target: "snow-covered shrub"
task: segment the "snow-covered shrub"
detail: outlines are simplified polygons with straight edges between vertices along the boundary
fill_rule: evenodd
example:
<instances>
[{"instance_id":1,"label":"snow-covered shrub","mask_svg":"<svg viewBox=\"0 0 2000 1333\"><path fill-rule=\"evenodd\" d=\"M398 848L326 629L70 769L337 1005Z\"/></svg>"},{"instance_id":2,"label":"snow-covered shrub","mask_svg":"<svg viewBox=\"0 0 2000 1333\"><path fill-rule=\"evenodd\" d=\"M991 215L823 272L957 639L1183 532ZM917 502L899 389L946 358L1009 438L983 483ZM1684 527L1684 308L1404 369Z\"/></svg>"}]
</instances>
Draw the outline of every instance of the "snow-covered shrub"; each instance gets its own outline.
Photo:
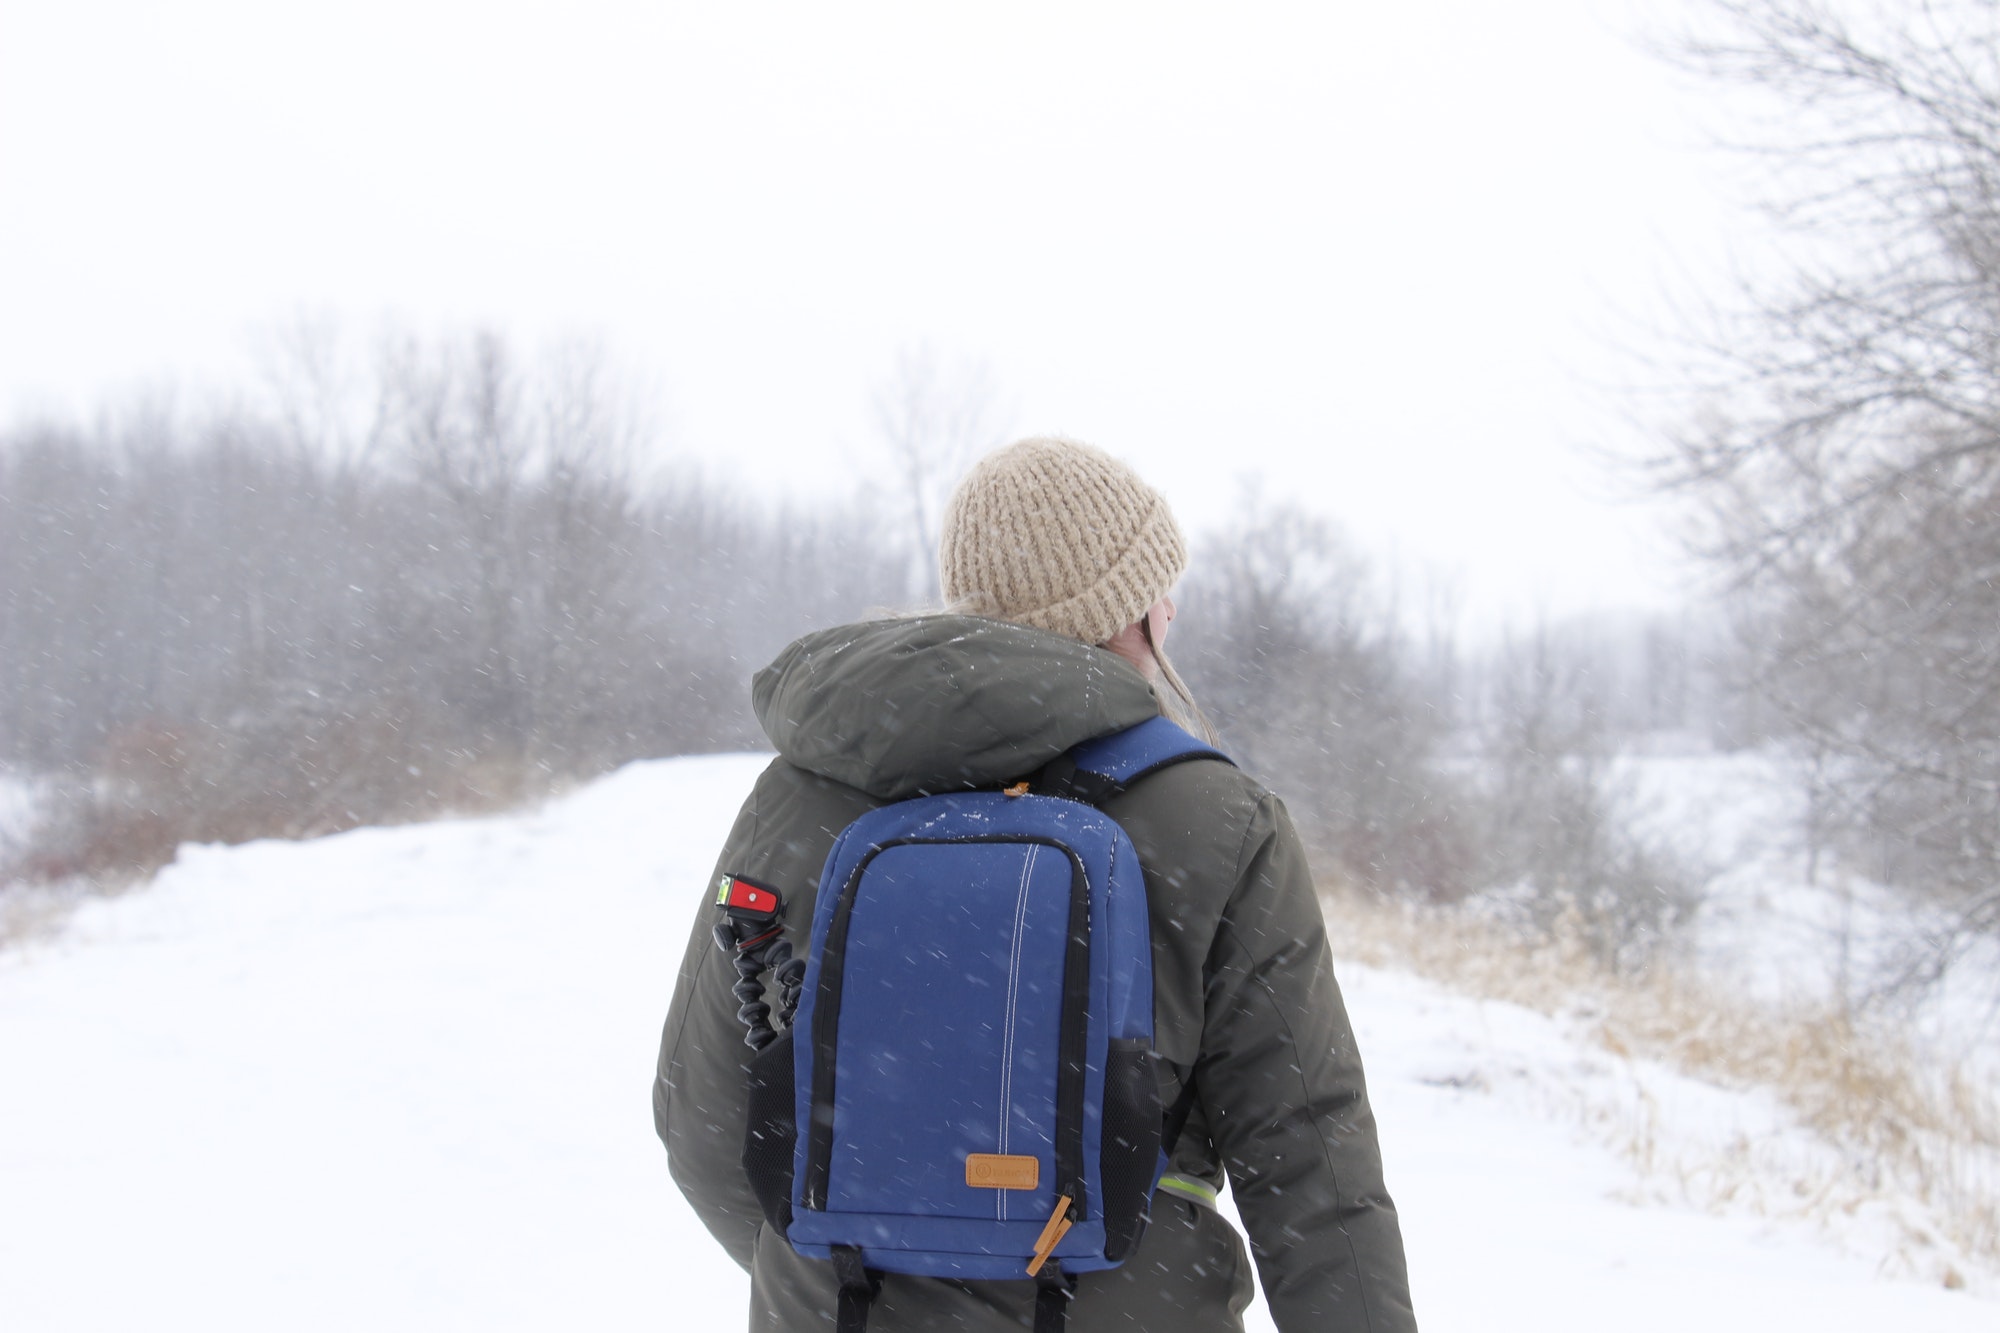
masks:
<instances>
[{"instance_id":1,"label":"snow-covered shrub","mask_svg":"<svg viewBox=\"0 0 2000 1333\"><path fill-rule=\"evenodd\" d=\"M1619 789L1610 766L1614 753L1591 682L1576 675L1540 636L1500 654L1491 683L1490 716L1476 761L1464 770L1484 883L1473 905L1479 912L1542 939L1570 938L1583 944L1600 964L1622 971L1641 970L1669 946L1700 900L1699 872L1667 848L1649 844L1637 831L1627 795Z\"/></svg>"}]
</instances>

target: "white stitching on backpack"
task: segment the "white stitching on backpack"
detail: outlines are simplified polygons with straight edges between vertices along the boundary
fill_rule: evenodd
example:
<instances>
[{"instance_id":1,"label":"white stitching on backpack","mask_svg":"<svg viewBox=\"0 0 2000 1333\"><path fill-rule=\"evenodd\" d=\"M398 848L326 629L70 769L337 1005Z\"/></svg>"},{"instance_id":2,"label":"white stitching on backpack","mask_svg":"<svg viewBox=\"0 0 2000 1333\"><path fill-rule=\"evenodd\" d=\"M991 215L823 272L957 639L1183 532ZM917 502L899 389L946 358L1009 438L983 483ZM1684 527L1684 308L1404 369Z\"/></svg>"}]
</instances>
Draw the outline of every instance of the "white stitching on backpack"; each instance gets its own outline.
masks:
<instances>
[{"instance_id":1,"label":"white stitching on backpack","mask_svg":"<svg viewBox=\"0 0 2000 1333\"><path fill-rule=\"evenodd\" d=\"M1030 844L1024 864L1017 901L1011 946L1008 989L1005 1003L1000 1098L1000 1120L997 1151L1003 1155L1009 1153L1009 1127L1011 1116L1011 1081L1014 1047L1016 1009L1019 995L1019 975L1024 949L1024 927L1032 871L1039 845ZM1006 1206L1008 1190L996 1190L997 1220L1007 1220Z\"/></svg>"}]
</instances>

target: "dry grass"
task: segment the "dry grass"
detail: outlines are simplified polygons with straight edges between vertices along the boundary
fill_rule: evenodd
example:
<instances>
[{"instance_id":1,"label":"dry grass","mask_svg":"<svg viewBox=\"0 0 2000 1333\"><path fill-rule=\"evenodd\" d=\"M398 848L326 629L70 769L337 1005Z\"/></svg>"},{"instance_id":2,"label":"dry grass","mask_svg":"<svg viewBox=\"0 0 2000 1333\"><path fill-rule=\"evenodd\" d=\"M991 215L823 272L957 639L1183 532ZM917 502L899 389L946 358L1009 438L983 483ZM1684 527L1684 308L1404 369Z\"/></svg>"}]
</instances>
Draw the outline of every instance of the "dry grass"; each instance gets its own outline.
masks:
<instances>
[{"instance_id":1,"label":"dry grass","mask_svg":"<svg viewBox=\"0 0 2000 1333\"><path fill-rule=\"evenodd\" d=\"M0 892L26 885L82 884L112 893L148 879L187 842L234 844L265 838L305 839L369 824L406 824L447 814L476 814L508 809L552 793L561 783L551 767L512 753L476 753L418 742L389 718L341 718L277 735L237 732L214 727L149 725L126 728L111 739L95 771L54 790L32 844L0 862Z\"/></svg>"},{"instance_id":2,"label":"dry grass","mask_svg":"<svg viewBox=\"0 0 2000 1333\"><path fill-rule=\"evenodd\" d=\"M76 886L17 885L0 889L0 951L33 944L55 936L83 897L83 891Z\"/></svg>"},{"instance_id":3,"label":"dry grass","mask_svg":"<svg viewBox=\"0 0 2000 1333\"><path fill-rule=\"evenodd\" d=\"M2000 1205L1993 1188L2000 1151L2000 1102L1962 1069L1924 1059L1892 1021L1823 1004L1774 1007L1723 993L1685 969L1660 963L1641 976L1618 976L1599 964L1573 928L1530 940L1487 921L1343 893L1328 903L1343 953L1367 964L1410 970L1461 991L1571 1018L1612 1055L1649 1059L1716 1086L1764 1090L1788 1106L1800 1123L1835 1151L1827 1157L1842 1164L1787 1181L1794 1211L1831 1215L1892 1194L1917 1200L1942 1237L1913 1221L1908 1243L1935 1250L1939 1241L1976 1262L2000 1271ZM1690 1192L1719 1207L1744 1192L1758 1146L1741 1142L1720 1160L1674 1164ZM1643 1088L1618 1125L1601 1125L1645 1170L1659 1169L1657 1109ZM1938 1274L1947 1286L1964 1281L1948 1264Z\"/></svg>"}]
</instances>

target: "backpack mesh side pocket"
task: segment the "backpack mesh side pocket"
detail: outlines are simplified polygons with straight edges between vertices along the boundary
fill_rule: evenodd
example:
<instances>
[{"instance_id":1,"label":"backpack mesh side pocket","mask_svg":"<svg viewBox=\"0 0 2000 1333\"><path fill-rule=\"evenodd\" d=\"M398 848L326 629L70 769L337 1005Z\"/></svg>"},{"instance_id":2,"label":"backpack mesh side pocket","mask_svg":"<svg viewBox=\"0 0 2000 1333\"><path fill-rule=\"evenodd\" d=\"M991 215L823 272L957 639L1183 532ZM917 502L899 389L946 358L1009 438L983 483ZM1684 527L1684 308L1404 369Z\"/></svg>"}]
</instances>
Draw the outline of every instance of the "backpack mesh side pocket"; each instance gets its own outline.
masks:
<instances>
[{"instance_id":1,"label":"backpack mesh side pocket","mask_svg":"<svg viewBox=\"0 0 2000 1333\"><path fill-rule=\"evenodd\" d=\"M1102 1214L1106 1231L1105 1258L1120 1261L1134 1250L1149 1218L1149 1208L1159 1166L1162 1138L1162 1112L1155 1065L1156 1058L1148 1038L1113 1038L1108 1045L1100 1162L1103 1197Z\"/></svg>"},{"instance_id":2,"label":"backpack mesh side pocket","mask_svg":"<svg viewBox=\"0 0 2000 1333\"><path fill-rule=\"evenodd\" d=\"M797 1132L794 1098L793 1034L789 1030L754 1054L749 1065L747 1116L742 1160L749 1180L767 1220L780 1235L787 1235L792 1215L791 1197Z\"/></svg>"}]
</instances>

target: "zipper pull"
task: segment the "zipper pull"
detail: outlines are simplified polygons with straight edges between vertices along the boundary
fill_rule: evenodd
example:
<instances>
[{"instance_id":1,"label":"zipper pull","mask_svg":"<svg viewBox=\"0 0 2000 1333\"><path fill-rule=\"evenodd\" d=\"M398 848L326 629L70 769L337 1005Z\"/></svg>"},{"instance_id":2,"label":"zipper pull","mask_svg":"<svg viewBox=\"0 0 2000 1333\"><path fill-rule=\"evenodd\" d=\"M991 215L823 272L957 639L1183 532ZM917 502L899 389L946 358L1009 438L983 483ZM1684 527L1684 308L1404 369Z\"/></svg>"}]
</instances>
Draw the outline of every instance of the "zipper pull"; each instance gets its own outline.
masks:
<instances>
[{"instance_id":1,"label":"zipper pull","mask_svg":"<svg viewBox=\"0 0 2000 1333\"><path fill-rule=\"evenodd\" d=\"M1035 1276L1074 1223L1069 1215L1072 1202L1071 1196L1065 1195L1058 1198L1054 1211L1039 1236L1026 1271L1028 1276Z\"/></svg>"}]
</instances>

